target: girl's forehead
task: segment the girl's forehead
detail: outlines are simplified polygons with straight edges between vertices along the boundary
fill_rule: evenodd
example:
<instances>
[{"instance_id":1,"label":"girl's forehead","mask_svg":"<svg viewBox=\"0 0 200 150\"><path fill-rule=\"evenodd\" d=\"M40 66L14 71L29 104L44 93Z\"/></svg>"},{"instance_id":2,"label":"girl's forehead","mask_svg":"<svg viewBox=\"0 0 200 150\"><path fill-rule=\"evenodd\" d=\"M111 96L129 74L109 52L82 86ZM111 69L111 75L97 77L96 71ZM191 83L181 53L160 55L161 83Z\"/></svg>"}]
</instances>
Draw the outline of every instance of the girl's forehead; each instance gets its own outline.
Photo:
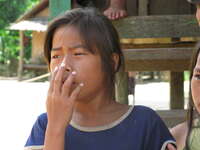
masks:
<instances>
[{"instance_id":1,"label":"girl's forehead","mask_svg":"<svg viewBox=\"0 0 200 150\"><path fill-rule=\"evenodd\" d=\"M71 44L69 43L73 44L75 41L75 43L79 42L77 43L82 43L82 41L83 41L81 36L80 36L79 32L75 27L71 26L64 26L60 27L56 29L54 34L53 37L53 42L52 40L53 44L52 42L53 45L57 44L55 45L59 44L57 45L64 44Z\"/></svg>"},{"instance_id":2,"label":"girl's forehead","mask_svg":"<svg viewBox=\"0 0 200 150\"><path fill-rule=\"evenodd\" d=\"M66 36L67 34L72 36L73 35L80 36L79 32L77 28L73 26L66 25L64 26L58 27L55 31L53 37L58 36Z\"/></svg>"}]
</instances>

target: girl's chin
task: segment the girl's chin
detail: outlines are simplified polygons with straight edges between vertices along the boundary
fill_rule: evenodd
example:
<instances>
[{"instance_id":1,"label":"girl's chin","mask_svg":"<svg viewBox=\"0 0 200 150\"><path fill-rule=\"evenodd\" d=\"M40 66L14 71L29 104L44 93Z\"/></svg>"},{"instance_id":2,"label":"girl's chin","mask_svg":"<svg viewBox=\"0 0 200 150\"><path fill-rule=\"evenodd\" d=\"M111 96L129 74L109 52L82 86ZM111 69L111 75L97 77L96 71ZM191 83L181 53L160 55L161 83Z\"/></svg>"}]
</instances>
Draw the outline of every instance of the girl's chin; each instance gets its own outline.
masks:
<instances>
[{"instance_id":1,"label":"girl's chin","mask_svg":"<svg viewBox=\"0 0 200 150\"><path fill-rule=\"evenodd\" d=\"M199 103L195 105L196 109L200 115L200 103Z\"/></svg>"},{"instance_id":2,"label":"girl's chin","mask_svg":"<svg viewBox=\"0 0 200 150\"><path fill-rule=\"evenodd\" d=\"M199 104L197 110L200 115L200 106Z\"/></svg>"}]
</instances>

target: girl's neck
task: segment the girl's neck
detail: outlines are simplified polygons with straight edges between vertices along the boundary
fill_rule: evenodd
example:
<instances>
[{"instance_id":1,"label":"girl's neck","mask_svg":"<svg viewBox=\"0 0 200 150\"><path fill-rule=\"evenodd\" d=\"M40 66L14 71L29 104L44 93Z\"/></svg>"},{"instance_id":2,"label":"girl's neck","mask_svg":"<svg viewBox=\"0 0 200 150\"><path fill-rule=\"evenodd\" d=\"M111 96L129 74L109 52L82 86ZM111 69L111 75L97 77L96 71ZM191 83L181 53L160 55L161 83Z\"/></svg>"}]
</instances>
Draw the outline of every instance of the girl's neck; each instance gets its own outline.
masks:
<instances>
[{"instance_id":1,"label":"girl's neck","mask_svg":"<svg viewBox=\"0 0 200 150\"><path fill-rule=\"evenodd\" d=\"M104 125L114 121L128 111L129 106L120 104L118 103L114 100L108 98L106 99L101 99L101 97L95 99L88 101L90 102L85 103L85 101L80 101L75 105L73 114L72 118L72 122L78 125L83 126L91 126L91 127Z\"/></svg>"},{"instance_id":2,"label":"girl's neck","mask_svg":"<svg viewBox=\"0 0 200 150\"><path fill-rule=\"evenodd\" d=\"M106 111L107 108L108 110L108 106L114 105L112 104L116 102L108 97L106 98L98 97L94 98L96 99L88 100L79 100L75 105L74 110L74 114L80 114L84 116L94 116L96 114L103 113L101 112Z\"/></svg>"}]
</instances>

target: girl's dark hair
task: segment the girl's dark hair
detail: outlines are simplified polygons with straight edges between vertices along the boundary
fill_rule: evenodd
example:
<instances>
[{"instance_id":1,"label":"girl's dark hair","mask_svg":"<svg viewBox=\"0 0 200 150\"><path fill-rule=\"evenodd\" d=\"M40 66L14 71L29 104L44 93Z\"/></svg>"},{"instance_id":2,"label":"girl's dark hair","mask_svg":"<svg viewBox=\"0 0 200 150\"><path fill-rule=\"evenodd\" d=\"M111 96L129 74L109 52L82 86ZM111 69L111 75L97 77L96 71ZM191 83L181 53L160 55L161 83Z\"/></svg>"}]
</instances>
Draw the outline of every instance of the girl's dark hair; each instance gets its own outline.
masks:
<instances>
[{"instance_id":1,"label":"girl's dark hair","mask_svg":"<svg viewBox=\"0 0 200 150\"><path fill-rule=\"evenodd\" d=\"M110 96L114 96L115 75L120 69L124 70L124 57L121 48L118 34L116 30L108 18L96 10L92 8L79 8L68 11L64 14L55 19L49 24L46 35L44 46L44 54L48 64L48 66L50 65L51 57L52 42L55 31L59 28L65 26L72 26L76 28L80 34L85 45L88 51L94 54L97 53L100 55L102 64L102 69L106 78L105 84L107 84L107 91L109 92ZM119 57L119 61L117 65L117 69L115 69L115 64L113 58L112 59L113 54L117 54Z\"/></svg>"},{"instance_id":2,"label":"girl's dark hair","mask_svg":"<svg viewBox=\"0 0 200 150\"><path fill-rule=\"evenodd\" d=\"M196 110L194 104L191 91L191 82L193 75L193 71L196 65L198 57L200 53L200 42L198 43L197 44L193 52L193 53L190 66L190 85L189 90L190 88L189 93L189 101L188 105L187 118L188 131L186 141L186 150L190 150L189 145L189 140L190 136L193 126L193 121L195 117L193 116L196 114Z\"/></svg>"}]
</instances>

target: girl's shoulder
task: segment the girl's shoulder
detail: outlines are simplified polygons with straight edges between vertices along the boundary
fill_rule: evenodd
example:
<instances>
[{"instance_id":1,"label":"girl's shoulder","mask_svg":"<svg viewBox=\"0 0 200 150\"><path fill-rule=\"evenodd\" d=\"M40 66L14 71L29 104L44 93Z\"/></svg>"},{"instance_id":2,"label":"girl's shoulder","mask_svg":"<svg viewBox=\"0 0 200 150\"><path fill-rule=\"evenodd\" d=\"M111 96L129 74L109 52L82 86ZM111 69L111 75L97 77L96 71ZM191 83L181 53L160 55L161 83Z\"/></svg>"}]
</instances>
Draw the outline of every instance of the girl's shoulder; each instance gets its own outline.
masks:
<instances>
[{"instance_id":1,"label":"girl's shoulder","mask_svg":"<svg viewBox=\"0 0 200 150\"><path fill-rule=\"evenodd\" d=\"M45 121L46 123L47 119L47 113L43 113L39 115L37 119L41 121Z\"/></svg>"},{"instance_id":2,"label":"girl's shoulder","mask_svg":"<svg viewBox=\"0 0 200 150\"><path fill-rule=\"evenodd\" d=\"M170 129L170 131L174 137L179 137L177 138L185 136L186 137L188 129L187 124L187 122L182 122L184 123L181 123Z\"/></svg>"},{"instance_id":3,"label":"girl's shoulder","mask_svg":"<svg viewBox=\"0 0 200 150\"><path fill-rule=\"evenodd\" d=\"M145 111L145 113L148 112L156 112L154 110L149 107L141 105L135 105L134 108L135 109L138 111L143 111L141 112Z\"/></svg>"},{"instance_id":4,"label":"girl's shoulder","mask_svg":"<svg viewBox=\"0 0 200 150\"><path fill-rule=\"evenodd\" d=\"M183 149L185 147L185 143L188 130L187 123L188 122L185 122L181 123L170 129L171 134L172 134L175 139L176 140L178 149Z\"/></svg>"},{"instance_id":5,"label":"girl's shoulder","mask_svg":"<svg viewBox=\"0 0 200 150\"><path fill-rule=\"evenodd\" d=\"M157 119L158 116L156 112L152 109L148 107L140 105L136 105L135 107L134 105L133 114L145 117L146 119L146 117L149 118L150 116L150 120L153 116L153 118L156 117Z\"/></svg>"},{"instance_id":6,"label":"girl's shoulder","mask_svg":"<svg viewBox=\"0 0 200 150\"><path fill-rule=\"evenodd\" d=\"M47 117L47 113L43 113L39 115L35 123L35 125L36 125L42 128L46 129L47 123L48 122Z\"/></svg>"},{"instance_id":7,"label":"girl's shoulder","mask_svg":"<svg viewBox=\"0 0 200 150\"><path fill-rule=\"evenodd\" d=\"M152 126L152 127L159 124L163 124L163 122L159 115L152 109L148 107L139 105L135 105L137 106L134 106L133 110L130 116L132 117L129 117L133 119L131 120L136 120L142 124L145 124L145 126Z\"/></svg>"}]
</instances>

